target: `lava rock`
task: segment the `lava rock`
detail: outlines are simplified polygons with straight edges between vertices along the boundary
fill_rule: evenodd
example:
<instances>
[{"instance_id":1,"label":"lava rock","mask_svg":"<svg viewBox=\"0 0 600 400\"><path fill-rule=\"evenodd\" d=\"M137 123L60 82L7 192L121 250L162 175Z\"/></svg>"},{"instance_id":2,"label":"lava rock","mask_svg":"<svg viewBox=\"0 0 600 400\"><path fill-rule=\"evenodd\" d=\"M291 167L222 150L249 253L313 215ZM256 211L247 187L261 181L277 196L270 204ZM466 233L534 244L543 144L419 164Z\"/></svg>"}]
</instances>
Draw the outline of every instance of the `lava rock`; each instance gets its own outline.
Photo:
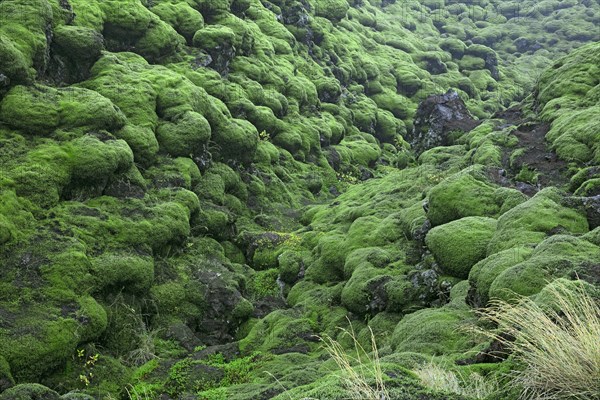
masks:
<instances>
[{"instance_id":1,"label":"lava rock","mask_svg":"<svg viewBox=\"0 0 600 400\"><path fill-rule=\"evenodd\" d=\"M449 134L454 131L462 131L467 132L478 125L468 110L465 104L459 97L457 92L452 89L441 95L433 95L421 102L417 110L414 122L414 127L412 133L407 136L416 154L420 154L429 149L440 146L447 146L452 144Z\"/></svg>"}]
</instances>

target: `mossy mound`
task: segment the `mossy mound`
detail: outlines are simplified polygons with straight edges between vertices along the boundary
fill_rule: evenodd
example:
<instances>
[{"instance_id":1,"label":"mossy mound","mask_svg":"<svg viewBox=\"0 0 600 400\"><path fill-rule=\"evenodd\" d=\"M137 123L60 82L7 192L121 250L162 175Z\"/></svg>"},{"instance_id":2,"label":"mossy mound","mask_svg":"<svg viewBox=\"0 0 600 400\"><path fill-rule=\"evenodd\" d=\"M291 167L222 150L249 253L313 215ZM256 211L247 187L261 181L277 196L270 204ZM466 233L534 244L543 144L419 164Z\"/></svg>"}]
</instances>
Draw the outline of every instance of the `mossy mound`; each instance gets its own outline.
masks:
<instances>
[{"instance_id":1,"label":"mossy mound","mask_svg":"<svg viewBox=\"0 0 600 400\"><path fill-rule=\"evenodd\" d=\"M556 235L545 240L535 248L528 259L504 270L496 277L490 286L489 293L489 298L511 299L515 294L527 296L538 293L550 281L555 278L581 276L585 278L590 273L589 269L600 257L600 248L586 241L567 235Z\"/></svg>"},{"instance_id":2,"label":"mossy mound","mask_svg":"<svg viewBox=\"0 0 600 400\"><path fill-rule=\"evenodd\" d=\"M488 182L480 171L476 169L466 169L448 178L437 185L429 192L428 199L428 207L427 216L433 226L441 225L464 217L473 216L496 217L500 211L504 199L498 195L497 189Z\"/></svg>"},{"instance_id":3,"label":"mossy mound","mask_svg":"<svg viewBox=\"0 0 600 400\"><path fill-rule=\"evenodd\" d=\"M563 232L569 232L575 234L585 233L589 230L587 220L581 211L566 207L560 204L563 196L559 191L553 188L549 188L541 191L524 203L520 204L503 214L498 220L497 230L488 247L488 254L493 254L500 251L520 246L537 245L549 234Z\"/></svg>"},{"instance_id":4,"label":"mossy mound","mask_svg":"<svg viewBox=\"0 0 600 400\"><path fill-rule=\"evenodd\" d=\"M469 281L470 285L469 294L469 301L476 306L485 306L490 299L489 293L490 288L496 278L504 271L524 261L530 257L532 252L532 248L522 247L515 247L498 252L482 260L473 266L469 274Z\"/></svg>"},{"instance_id":5,"label":"mossy mound","mask_svg":"<svg viewBox=\"0 0 600 400\"><path fill-rule=\"evenodd\" d=\"M388 358L382 367L392 398L447 398L422 387L404 364L434 354L454 360L481 343L458 329L474 318L468 304L479 306L509 290L526 296L541 291L545 280L576 275L595 283L598 259L593 202L597 187L594 163L598 162L596 45L587 46L558 62L534 87L532 70L551 64L551 59L594 38L599 9L594 2L512 2L452 3L442 10L440 1L218 0L90 1L2 0L0 8L0 321L0 398L120 398L124 397L238 399L285 397L284 385L293 397L344 398L348 394L320 345L318 335L329 335L351 351L355 344L339 328L355 328L361 345L370 346L370 327ZM549 187L527 200L500 171L517 142L510 110L468 132L451 131L452 146L431 149L417 158L407 142L419 103L431 95L452 89L481 120L529 94L544 121L552 122L547 137L560 157L572 163L572 189L576 196L567 198ZM528 24L519 24L518 10L526 11Z\"/></svg>"},{"instance_id":6,"label":"mossy mound","mask_svg":"<svg viewBox=\"0 0 600 400\"><path fill-rule=\"evenodd\" d=\"M468 352L480 343L482 339L475 336L467 335L459 330L466 329L469 320L473 321L473 317L468 310L460 309L453 309L450 305L439 309L424 309L405 316L395 328L391 341L391 345L395 352L411 351L431 355L448 355Z\"/></svg>"},{"instance_id":7,"label":"mossy mound","mask_svg":"<svg viewBox=\"0 0 600 400\"><path fill-rule=\"evenodd\" d=\"M39 384L20 384L9 389L0 394L0 399L13 400L34 400L38 399L47 400L60 400L61 396L57 392Z\"/></svg>"},{"instance_id":8,"label":"mossy mound","mask_svg":"<svg viewBox=\"0 0 600 400\"><path fill-rule=\"evenodd\" d=\"M486 256L487 252L487 247L494 234L496 227L496 220L490 218L478 217L466 217L434 228L426 235L426 243L444 272L450 275L462 278L468 278L471 267Z\"/></svg>"},{"instance_id":9,"label":"mossy mound","mask_svg":"<svg viewBox=\"0 0 600 400\"><path fill-rule=\"evenodd\" d=\"M598 139L597 133L594 128L598 123L598 110L596 104L598 99L599 85L593 77L597 72L597 67L600 54L600 47L596 44L590 44L574 52L569 56L557 61L546 73L541 76L539 90L537 96L540 105L542 118L548 121L552 121L552 126L546 137L561 158L581 164L588 163L598 164L600 160L597 147Z\"/></svg>"}]
</instances>

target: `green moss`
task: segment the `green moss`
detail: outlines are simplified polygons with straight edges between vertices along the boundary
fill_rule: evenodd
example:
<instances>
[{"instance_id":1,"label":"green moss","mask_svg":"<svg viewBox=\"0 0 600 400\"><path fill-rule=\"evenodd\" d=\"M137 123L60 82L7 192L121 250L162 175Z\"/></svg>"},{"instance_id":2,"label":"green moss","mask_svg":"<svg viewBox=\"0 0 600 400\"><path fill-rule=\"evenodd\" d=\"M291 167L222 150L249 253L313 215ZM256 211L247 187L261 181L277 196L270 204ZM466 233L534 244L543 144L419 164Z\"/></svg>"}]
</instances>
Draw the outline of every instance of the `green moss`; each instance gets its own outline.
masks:
<instances>
[{"instance_id":1,"label":"green moss","mask_svg":"<svg viewBox=\"0 0 600 400\"><path fill-rule=\"evenodd\" d=\"M258 272L250 278L247 289L250 297L255 300L262 299L269 296L274 297L278 296L280 292L280 288L277 282L279 275L278 269L276 268Z\"/></svg>"},{"instance_id":2,"label":"green moss","mask_svg":"<svg viewBox=\"0 0 600 400\"><path fill-rule=\"evenodd\" d=\"M440 44L440 48L452 54L453 58L460 59L464 54L467 47L460 39L452 38L448 38L450 39L446 39Z\"/></svg>"},{"instance_id":3,"label":"green moss","mask_svg":"<svg viewBox=\"0 0 600 400\"><path fill-rule=\"evenodd\" d=\"M593 298L598 298L599 295L598 288L584 280L571 280L563 278L560 278L548 283L539 293L535 295L535 303L543 309L552 309L557 312L560 312L562 307L556 296L557 292L567 296L571 293L586 293Z\"/></svg>"},{"instance_id":4,"label":"green moss","mask_svg":"<svg viewBox=\"0 0 600 400\"><path fill-rule=\"evenodd\" d=\"M486 63L483 58L471 55L465 55L459 62L459 66L461 70L466 70L471 71L482 70L486 68Z\"/></svg>"},{"instance_id":5,"label":"green moss","mask_svg":"<svg viewBox=\"0 0 600 400\"><path fill-rule=\"evenodd\" d=\"M150 292L152 300L155 304L159 316L166 317L176 316L185 320L192 321L202 313L203 303L199 300L204 298L201 292L204 289L195 285L172 281L152 286Z\"/></svg>"},{"instance_id":6,"label":"green moss","mask_svg":"<svg viewBox=\"0 0 600 400\"><path fill-rule=\"evenodd\" d=\"M2 59L7 61L0 62L1 70L8 73L8 77L14 84L21 83L28 83L35 73L34 69L38 71L44 70L48 60L45 53L47 49L46 29L52 20L52 8L48 2L41 0L31 0L26 2L12 1L3 2L0 6L0 15L6 16L0 29Z\"/></svg>"},{"instance_id":7,"label":"green moss","mask_svg":"<svg viewBox=\"0 0 600 400\"><path fill-rule=\"evenodd\" d=\"M495 196L498 202L502 203L499 214L503 214L507 211L528 200L527 196L521 192L515 189L509 188L501 187L496 189Z\"/></svg>"},{"instance_id":8,"label":"green moss","mask_svg":"<svg viewBox=\"0 0 600 400\"><path fill-rule=\"evenodd\" d=\"M5 400L31 400L35 399L54 400L60 400L60 395L56 392L42 385L35 383L27 383L15 386L7 390L0 394L0 399Z\"/></svg>"},{"instance_id":9,"label":"green moss","mask_svg":"<svg viewBox=\"0 0 600 400\"><path fill-rule=\"evenodd\" d=\"M57 128L77 128L81 130L110 129L117 129L124 125L125 121L124 115L106 98L92 91L78 88L67 88L59 90L39 85L31 87L15 86L6 96L0 104L0 119L8 125L34 135L47 135Z\"/></svg>"},{"instance_id":10,"label":"green moss","mask_svg":"<svg viewBox=\"0 0 600 400\"><path fill-rule=\"evenodd\" d=\"M482 216L493 217L497 215L500 209L501 204L498 204L494 195L496 189L486 182L476 170L465 170L448 178L437 185L429 192L429 208L427 216L434 226L440 225L463 217L472 216Z\"/></svg>"},{"instance_id":11,"label":"green moss","mask_svg":"<svg viewBox=\"0 0 600 400\"><path fill-rule=\"evenodd\" d=\"M33 220L33 215L25 209L23 200L18 198L14 190L4 189L0 195L0 202L3 206L0 210L0 228L2 239L0 242L3 244L19 239L28 233L28 229L31 228Z\"/></svg>"},{"instance_id":12,"label":"green moss","mask_svg":"<svg viewBox=\"0 0 600 400\"><path fill-rule=\"evenodd\" d=\"M545 240L535 248L530 258L501 272L490 286L489 298L513 299L515 295L529 296L537 293L553 279L563 277L567 277L582 274L587 274L586 270L589 263L596 263L600 258L600 248L584 240L575 237L564 235L555 235Z\"/></svg>"},{"instance_id":13,"label":"green moss","mask_svg":"<svg viewBox=\"0 0 600 400\"><path fill-rule=\"evenodd\" d=\"M514 247L539 244L552 229L559 229L574 233L584 233L588 231L588 224L586 218L578 211L561 205L562 194L557 190L550 187L541 191L527 201L518 205L505 213L499 218L497 230L488 247L488 255Z\"/></svg>"},{"instance_id":14,"label":"green moss","mask_svg":"<svg viewBox=\"0 0 600 400\"><path fill-rule=\"evenodd\" d=\"M149 10L159 16L161 20L172 26L175 30L189 41L191 40L196 32L204 27L204 20L201 14L196 10L192 8L189 4L183 3L165 3L157 4Z\"/></svg>"},{"instance_id":15,"label":"green moss","mask_svg":"<svg viewBox=\"0 0 600 400\"><path fill-rule=\"evenodd\" d=\"M502 217L488 251L539 248L539 272L525 255L494 254L471 269L472 304L483 303L505 286L524 293L537 289L545 278L585 272L583 257L596 262L594 232L573 244L545 243L556 232L586 233L585 215L564 205L560 195L548 202L528 200L516 190L493 186L480 166L448 178L469 163L502 167L504 150L517 139L495 119L466 134L451 134L458 145L423 152L417 165L402 137L411 128L416 105L427 96L455 86L481 119L528 92L531 73L593 32L594 8L583 2L564 11L556 5L535 7L528 30L494 12L494 5L450 4L442 10L440 1L411 2L282 1L229 0L83 1L2 0L0 4L0 104L0 163L6 170L0 181L0 240L4 272L0 280L0 307L7 315L0 350L16 380L47 379L62 390L84 389L73 366L73 352L85 340L125 359L149 337L167 327L185 324L208 344L236 335L245 350L293 352L270 365L293 397L335 398L348 396L338 377L330 374L334 362L319 360L313 335L325 332L351 344L337 333L347 314L368 316L386 354L392 352L387 339L403 313L441 301L456 278L436 275L432 255L422 259L421 243L427 217L434 223L428 241L442 268L461 276L486 252L468 221ZM545 121L554 121L547 139L560 156L579 165L597 160L595 44L544 74L533 95ZM134 383L139 396L160 397L168 377L170 397L193 395L237 400L273 397L282 389L261 371L249 373L240 365L242 379L212 380L193 373L204 365L196 360L179 370L199 381L178 386L165 372L187 352L173 341L155 339L156 353L161 359ZM393 335L393 345L432 353L459 352L469 347L455 328L467 318L465 281L452 288L450 305ZM97 397L120 397L128 373L108 357L87 391ZM397 362L387 370L392 398L440 397L421 388ZM291 286L287 300L292 308L243 324L256 311L242 293L259 302L279 293L278 277ZM581 175L573 183L577 196L596 193L596 177ZM245 238L279 231L285 242L255 245ZM364 322L356 321L363 345L369 345ZM196 391L220 384L230 386L199 395ZM421 18L426 7L436 11L435 18ZM319 203L301 218L302 206ZM425 215L423 200L429 191L429 212ZM210 365L223 373L228 362ZM536 41L548 49L532 51ZM513 5L499 10L509 17Z\"/></svg>"},{"instance_id":16,"label":"green moss","mask_svg":"<svg viewBox=\"0 0 600 400\"><path fill-rule=\"evenodd\" d=\"M598 246L600 246L600 227L598 227L593 230L589 232L582 236L582 238Z\"/></svg>"},{"instance_id":17,"label":"green moss","mask_svg":"<svg viewBox=\"0 0 600 400\"><path fill-rule=\"evenodd\" d=\"M141 338L145 331L145 326L140 311L140 305L132 297L118 294L109 305L105 307L107 318L107 328L100 339L100 343L113 355L126 357L131 352L138 348Z\"/></svg>"},{"instance_id":18,"label":"green moss","mask_svg":"<svg viewBox=\"0 0 600 400\"><path fill-rule=\"evenodd\" d=\"M35 72L26 57L10 39L4 35L0 35L0 71L10 80L8 81L14 84L27 84L33 79Z\"/></svg>"},{"instance_id":19,"label":"green moss","mask_svg":"<svg viewBox=\"0 0 600 400\"><path fill-rule=\"evenodd\" d=\"M256 129L252 124L245 120L233 119L230 122L219 127L213 133L213 139L218 145L217 153L225 160L232 159L239 160L243 162L248 162L252 160L255 151L258 144L258 133Z\"/></svg>"},{"instance_id":20,"label":"green moss","mask_svg":"<svg viewBox=\"0 0 600 400\"><path fill-rule=\"evenodd\" d=\"M381 150L376 143L369 143L364 136L356 135L346 137L341 141L339 145L332 146L338 153L342 163L353 165L372 166L381 155Z\"/></svg>"},{"instance_id":21,"label":"green moss","mask_svg":"<svg viewBox=\"0 0 600 400\"><path fill-rule=\"evenodd\" d=\"M310 398L318 398L336 400L341 400L355 394L351 388L347 387L339 376L339 372L333 370L331 361L327 361L318 371L318 379L312 382L300 386L282 393L273 399L281 400L293 395L293 398L300 398L304 396L310 396ZM391 364L381 365L384 370L384 374L392 373L396 377L394 383L386 382L389 394L395 398L401 398L409 400L417 399L421 396L431 396L431 394L419 386L411 373L407 370L398 365ZM360 370L364 375L367 384L376 387L375 378L373 375L373 365L365 361L365 365L361 366L355 366L356 370Z\"/></svg>"},{"instance_id":22,"label":"green moss","mask_svg":"<svg viewBox=\"0 0 600 400\"><path fill-rule=\"evenodd\" d=\"M125 253L120 254L111 252L92 259L92 272L96 281L95 286L97 290L101 291L111 287L121 286L132 292L144 291L150 288L154 277L154 261L149 257L143 257Z\"/></svg>"},{"instance_id":23,"label":"green moss","mask_svg":"<svg viewBox=\"0 0 600 400\"><path fill-rule=\"evenodd\" d=\"M466 166L465 157L466 150L464 145L457 145L453 146L444 146L437 147L427 150L420 154L418 160L420 164L426 164L438 166L439 168L452 169L461 169Z\"/></svg>"},{"instance_id":24,"label":"green moss","mask_svg":"<svg viewBox=\"0 0 600 400\"><path fill-rule=\"evenodd\" d=\"M106 312L102 306L91 296L84 296L78 299L78 304L79 308L75 314L81 323L80 329L78 333L81 342L88 342L99 338L104 332L107 326L108 321Z\"/></svg>"},{"instance_id":25,"label":"green moss","mask_svg":"<svg viewBox=\"0 0 600 400\"><path fill-rule=\"evenodd\" d=\"M16 381L38 380L42 374L49 372L63 364L75 351L78 340L72 333L76 331L78 323L74 320L69 318L59 318L53 321L49 321L38 312L47 310L38 310L33 315L29 315L26 320L20 320L15 327L22 326L36 327L28 333L17 337L13 336L0 342L0 349L3 355L10 365Z\"/></svg>"},{"instance_id":26,"label":"green moss","mask_svg":"<svg viewBox=\"0 0 600 400\"><path fill-rule=\"evenodd\" d=\"M103 40L102 35L93 29L87 27L64 25L59 25L54 30L53 45L56 51L62 55L91 61L94 61L99 58L103 49Z\"/></svg>"},{"instance_id":27,"label":"green moss","mask_svg":"<svg viewBox=\"0 0 600 400\"><path fill-rule=\"evenodd\" d=\"M490 141L485 141L473 151L472 156L473 163L489 166L502 167L502 148L494 144Z\"/></svg>"},{"instance_id":28,"label":"green moss","mask_svg":"<svg viewBox=\"0 0 600 400\"><path fill-rule=\"evenodd\" d=\"M160 146L161 151L165 152L175 157L199 155L204 151L204 147L208 142L211 136L211 128L207 120L201 114L194 112L188 112L181 115L177 120L170 122L166 122L159 124L156 133L156 137Z\"/></svg>"},{"instance_id":29,"label":"green moss","mask_svg":"<svg viewBox=\"0 0 600 400\"><path fill-rule=\"evenodd\" d=\"M200 11L205 18L209 20L217 20L221 16L228 12L231 6L231 0L196 0L195 3L196 8Z\"/></svg>"},{"instance_id":30,"label":"green moss","mask_svg":"<svg viewBox=\"0 0 600 400\"><path fill-rule=\"evenodd\" d=\"M198 194L199 198L204 199L210 200L216 204L223 204L225 192L225 184L222 178L217 174L211 173L209 172L203 176L198 184L193 190Z\"/></svg>"},{"instance_id":31,"label":"green moss","mask_svg":"<svg viewBox=\"0 0 600 400\"><path fill-rule=\"evenodd\" d=\"M104 181L112 175L129 170L133 163L133 155L129 147L125 141L121 140L111 140L103 141L91 135L86 135L71 142L67 150L71 167L71 184L88 185Z\"/></svg>"},{"instance_id":32,"label":"green moss","mask_svg":"<svg viewBox=\"0 0 600 400\"><path fill-rule=\"evenodd\" d=\"M0 390L4 390L14 385L15 383L14 378L13 378L10 370L10 366L4 357L0 357Z\"/></svg>"},{"instance_id":33,"label":"green moss","mask_svg":"<svg viewBox=\"0 0 600 400\"><path fill-rule=\"evenodd\" d=\"M474 316L468 311L445 307L440 309L426 309L415 312L404 317L395 328L391 341L392 347L395 352L411 351L431 355L446 355L465 352L473 348L481 340L476 337L460 331Z\"/></svg>"},{"instance_id":34,"label":"green moss","mask_svg":"<svg viewBox=\"0 0 600 400\"><path fill-rule=\"evenodd\" d=\"M349 8L349 6L346 0L337 0L333 1L319 1L315 3L314 9L317 16L326 18L334 22L338 21L344 18Z\"/></svg>"},{"instance_id":35,"label":"green moss","mask_svg":"<svg viewBox=\"0 0 600 400\"><path fill-rule=\"evenodd\" d=\"M349 310L359 315L374 314L385 308L387 304L383 299L376 299L373 293L377 289L383 292L383 286L390 278L377 269L373 268L367 264L356 269L348 281L344 286L341 298L343 306Z\"/></svg>"},{"instance_id":36,"label":"green moss","mask_svg":"<svg viewBox=\"0 0 600 400\"><path fill-rule=\"evenodd\" d=\"M477 305L482 306L486 305L490 298L489 293L490 288L495 279L504 271L524 261L530 257L532 252L532 248L522 247L515 247L510 249L504 250L494 254L482 260L473 266L469 274L469 282L471 286L470 298Z\"/></svg>"},{"instance_id":37,"label":"green moss","mask_svg":"<svg viewBox=\"0 0 600 400\"><path fill-rule=\"evenodd\" d=\"M417 108L404 96L389 91L385 91L383 93L372 96L372 98L378 107L391 112L396 118L403 120L411 119Z\"/></svg>"},{"instance_id":38,"label":"green moss","mask_svg":"<svg viewBox=\"0 0 600 400\"><path fill-rule=\"evenodd\" d=\"M494 234L496 227L496 220L490 218L476 217L466 217L434 228L426 235L426 243L444 272L450 275L465 278L469 277L469 272L472 266L479 261L485 258L488 244Z\"/></svg>"},{"instance_id":39,"label":"green moss","mask_svg":"<svg viewBox=\"0 0 600 400\"><path fill-rule=\"evenodd\" d=\"M10 175L15 185L15 191L17 195L28 199L34 204L40 207L48 207L57 204L61 196L62 191L70 180L69 161L67 152L59 146L49 144L44 146L40 146L36 148L27 155L27 163L10 170Z\"/></svg>"},{"instance_id":40,"label":"green moss","mask_svg":"<svg viewBox=\"0 0 600 400\"><path fill-rule=\"evenodd\" d=\"M545 137L552 143L552 147L563 160L584 163L592 161L596 163L600 162L600 157L597 144L600 139L599 135L594 129L600 122L600 107L596 106L562 114L554 121L550 130Z\"/></svg>"},{"instance_id":41,"label":"green moss","mask_svg":"<svg viewBox=\"0 0 600 400\"><path fill-rule=\"evenodd\" d=\"M598 75L598 59L600 53L598 44L594 43L583 47L575 51L559 60L540 77L539 86L540 90L538 97L541 102L545 107L542 113L549 117L556 115L556 111L550 111L552 105L550 100L562 97L564 98L576 96L583 96L597 84L594 77ZM566 110L559 110L559 114Z\"/></svg>"},{"instance_id":42,"label":"green moss","mask_svg":"<svg viewBox=\"0 0 600 400\"><path fill-rule=\"evenodd\" d=\"M194 46L198 47L209 52L210 52L224 48L232 48L235 37L235 33L231 28L220 25L210 25L195 32L193 39Z\"/></svg>"},{"instance_id":43,"label":"green moss","mask_svg":"<svg viewBox=\"0 0 600 400\"><path fill-rule=\"evenodd\" d=\"M93 395L111 397L119 394L123 386L127 384L130 374L129 370L117 360L111 357L99 354L94 346L88 346L87 347L78 349L77 353L73 355L66 368L62 371L56 371L48 377L45 377L43 381L45 385L60 390L60 388L68 387L77 388L68 396L62 396L61 399L89 400Z\"/></svg>"},{"instance_id":44,"label":"green moss","mask_svg":"<svg viewBox=\"0 0 600 400\"><path fill-rule=\"evenodd\" d=\"M243 201L247 200L248 193L245 185L240 177L239 173L235 171L227 165L222 163L214 163L208 172L210 173L219 175L223 181L226 193L231 194Z\"/></svg>"},{"instance_id":45,"label":"green moss","mask_svg":"<svg viewBox=\"0 0 600 400\"><path fill-rule=\"evenodd\" d=\"M580 169L577 173L572 176L570 180L569 191L575 193L578 191L587 192L586 188L590 184L586 182L595 182L600 176L598 168L594 166L595 167L588 167Z\"/></svg>"},{"instance_id":46,"label":"green moss","mask_svg":"<svg viewBox=\"0 0 600 400\"><path fill-rule=\"evenodd\" d=\"M290 250L286 250L277 257L277 261L279 268L280 276L283 282L290 284L295 283L308 264L309 256L306 252L301 252Z\"/></svg>"},{"instance_id":47,"label":"green moss","mask_svg":"<svg viewBox=\"0 0 600 400\"><path fill-rule=\"evenodd\" d=\"M239 346L243 354L248 354L254 351L259 351L264 352L276 350L280 351L293 348L296 346L303 347L309 346L310 342L306 340L312 338L313 332L311 321L306 318L301 317L296 310L276 310L254 325L249 333L245 338L241 340Z\"/></svg>"},{"instance_id":48,"label":"green moss","mask_svg":"<svg viewBox=\"0 0 600 400\"><path fill-rule=\"evenodd\" d=\"M59 111L56 105L58 101L58 95L56 90L51 88L17 86L10 91L4 98L0 104L0 118L3 122L32 134L48 134L59 125Z\"/></svg>"},{"instance_id":49,"label":"green moss","mask_svg":"<svg viewBox=\"0 0 600 400\"><path fill-rule=\"evenodd\" d=\"M457 306L463 306L466 308L468 307L467 303L466 303L470 288L469 280L462 280L454 285L451 289L450 294L450 302Z\"/></svg>"}]
</instances>

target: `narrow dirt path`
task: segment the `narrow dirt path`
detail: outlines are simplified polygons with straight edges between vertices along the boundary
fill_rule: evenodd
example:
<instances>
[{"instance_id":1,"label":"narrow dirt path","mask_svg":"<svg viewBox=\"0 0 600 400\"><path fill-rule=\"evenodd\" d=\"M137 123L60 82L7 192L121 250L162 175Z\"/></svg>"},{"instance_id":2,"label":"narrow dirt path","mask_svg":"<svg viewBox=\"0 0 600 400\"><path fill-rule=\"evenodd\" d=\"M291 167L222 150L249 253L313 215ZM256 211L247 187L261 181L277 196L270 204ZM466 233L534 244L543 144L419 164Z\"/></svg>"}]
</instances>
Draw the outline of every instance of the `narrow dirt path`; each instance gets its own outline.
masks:
<instances>
[{"instance_id":1,"label":"narrow dirt path","mask_svg":"<svg viewBox=\"0 0 600 400\"><path fill-rule=\"evenodd\" d=\"M512 165L512 169L509 163L509 151L504 158L504 163L506 167L511 173L516 175L522 166L527 166L538 174L538 184L539 188L550 186L555 186L560 187L566 185L569 181L567 176L568 164L557 156L547 145L545 137L550 128L549 123L538 123L529 120L523 117L521 110L515 107L504 111L495 115L494 117L504 119L506 124L515 125L519 128L511 133L520 141L515 149L524 149L524 152L513 160Z\"/></svg>"}]
</instances>

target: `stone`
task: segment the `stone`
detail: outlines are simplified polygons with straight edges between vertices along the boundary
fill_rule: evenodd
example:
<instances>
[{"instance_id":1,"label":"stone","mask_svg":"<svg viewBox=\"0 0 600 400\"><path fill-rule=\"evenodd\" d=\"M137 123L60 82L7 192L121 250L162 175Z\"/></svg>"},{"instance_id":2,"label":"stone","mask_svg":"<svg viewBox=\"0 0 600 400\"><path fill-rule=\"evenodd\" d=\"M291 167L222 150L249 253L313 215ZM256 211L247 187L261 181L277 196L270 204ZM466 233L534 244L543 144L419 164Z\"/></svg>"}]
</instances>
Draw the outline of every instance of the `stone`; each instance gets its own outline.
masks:
<instances>
[{"instance_id":1,"label":"stone","mask_svg":"<svg viewBox=\"0 0 600 400\"><path fill-rule=\"evenodd\" d=\"M459 131L468 132L479 124L473 117L456 91L451 89L443 95L432 95L420 103L415 116L412 134L409 134L407 138L416 154L418 155L429 149L440 146L448 146L453 144L449 134L454 131Z\"/></svg>"}]
</instances>

